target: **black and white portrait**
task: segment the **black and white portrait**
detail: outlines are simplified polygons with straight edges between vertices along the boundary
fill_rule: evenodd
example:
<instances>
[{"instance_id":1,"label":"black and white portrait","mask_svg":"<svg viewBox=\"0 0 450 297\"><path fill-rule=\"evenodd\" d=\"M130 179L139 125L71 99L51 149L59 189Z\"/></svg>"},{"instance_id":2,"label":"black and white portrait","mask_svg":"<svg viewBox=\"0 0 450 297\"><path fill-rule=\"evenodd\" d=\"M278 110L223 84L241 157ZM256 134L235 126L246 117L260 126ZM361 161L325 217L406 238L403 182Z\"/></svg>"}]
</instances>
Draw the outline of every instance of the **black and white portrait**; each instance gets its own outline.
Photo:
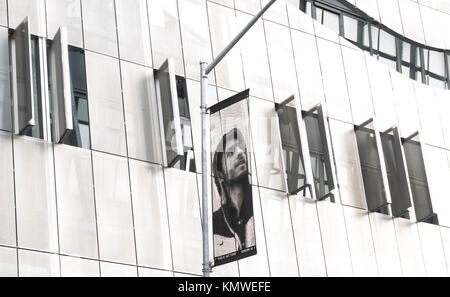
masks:
<instances>
[{"instance_id":1,"label":"black and white portrait","mask_svg":"<svg viewBox=\"0 0 450 297\"><path fill-rule=\"evenodd\" d=\"M254 225L252 198L252 189L249 181L247 147L241 132L235 128L224 135L222 140L219 144L214 157L213 164L214 182L220 197L220 208L213 213L213 225L215 248L216 254L221 255L235 251L243 250L255 246Z\"/></svg>"}]
</instances>

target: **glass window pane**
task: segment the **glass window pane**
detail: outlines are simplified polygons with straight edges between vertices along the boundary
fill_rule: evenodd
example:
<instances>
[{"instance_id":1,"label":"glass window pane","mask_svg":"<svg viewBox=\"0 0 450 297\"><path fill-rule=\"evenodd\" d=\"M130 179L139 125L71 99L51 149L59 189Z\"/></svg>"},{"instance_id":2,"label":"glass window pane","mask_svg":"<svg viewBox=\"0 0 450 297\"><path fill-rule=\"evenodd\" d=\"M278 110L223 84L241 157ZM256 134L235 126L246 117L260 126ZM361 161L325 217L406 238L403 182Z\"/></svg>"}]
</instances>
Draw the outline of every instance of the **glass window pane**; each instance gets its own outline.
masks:
<instances>
[{"instance_id":1,"label":"glass window pane","mask_svg":"<svg viewBox=\"0 0 450 297\"><path fill-rule=\"evenodd\" d=\"M340 34L340 30L339 15L323 9L319 8L316 9L317 15L317 20L318 20L320 24L324 25L330 29L337 34Z\"/></svg>"},{"instance_id":2,"label":"glass window pane","mask_svg":"<svg viewBox=\"0 0 450 297\"><path fill-rule=\"evenodd\" d=\"M330 160L330 156L328 152L328 146L326 134L324 127L324 123L322 119L320 119L320 115L307 114L304 118L307 135L310 154L312 170L313 170L314 185L316 196L319 199L329 194L334 188L334 184L332 176Z\"/></svg>"},{"instance_id":3,"label":"glass window pane","mask_svg":"<svg viewBox=\"0 0 450 297\"><path fill-rule=\"evenodd\" d=\"M423 157L420 143L413 141L408 141L403 144L408 170L409 178L414 204L417 221L432 220L434 215L430 195Z\"/></svg>"},{"instance_id":4,"label":"glass window pane","mask_svg":"<svg viewBox=\"0 0 450 297\"><path fill-rule=\"evenodd\" d=\"M296 109L287 105L278 106L277 110L283 154L284 167L286 171L288 190L290 194L295 194L306 185L306 175L304 166L298 122L297 113Z\"/></svg>"},{"instance_id":5,"label":"glass window pane","mask_svg":"<svg viewBox=\"0 0 450 297\"><path fill-rule=\"evenodd\" d=\"M365 127L360 127L355 131L363 180L367 204L369 211L379 211L383 207L387 206L387 199L386 197L382 174L375 133L374 131Z\"/></svg>"},{"instance_id":6,"label":"glass window pane","mask_svg":"<svg viewBox=\"0 0 450 297\"><path fill-rule=\"evenodd\" d=\"M411 202L407 182L406 171L402 154L400 141L397 130L393 133L381 133L381 139L385 161L388 180L392 203L391 206L392 213L394 217L408 217L408 208L411 207Z\"/></svg>"},{"instance_id":7,"label":"glass window pane","mask_svg":"<svg viewBox=\"0 0 450 297\"><path fill-rule=\"evenodd\" d=\"M354 18L343 15L344 37L349 40L356 44L357 46L366 50L369 50L369 44L370 46L369 37L369 26L367 23Z\"/></svg>"}]
</instances>

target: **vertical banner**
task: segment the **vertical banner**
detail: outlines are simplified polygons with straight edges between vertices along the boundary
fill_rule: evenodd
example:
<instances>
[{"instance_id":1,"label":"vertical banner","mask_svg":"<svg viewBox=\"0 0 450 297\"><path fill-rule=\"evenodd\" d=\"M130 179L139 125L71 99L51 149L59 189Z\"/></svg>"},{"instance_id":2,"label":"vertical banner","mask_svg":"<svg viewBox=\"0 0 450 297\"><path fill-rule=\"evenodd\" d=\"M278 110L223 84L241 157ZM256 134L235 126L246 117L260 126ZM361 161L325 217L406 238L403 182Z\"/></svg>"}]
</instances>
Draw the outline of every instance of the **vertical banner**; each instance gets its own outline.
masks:
<instances>
[{"instance_id":1,"label":"vertical banner","mask_svg":"<svg viewBox=\"0 0 450 297\"><path fill-rule=\"evenodd\" d=\"M249 107L248 103L249 89L211 107L211 156L213 223L214 266L218 266L251 256L256 254L256 243L251 180Z\"/></svg>"}]
</instances>

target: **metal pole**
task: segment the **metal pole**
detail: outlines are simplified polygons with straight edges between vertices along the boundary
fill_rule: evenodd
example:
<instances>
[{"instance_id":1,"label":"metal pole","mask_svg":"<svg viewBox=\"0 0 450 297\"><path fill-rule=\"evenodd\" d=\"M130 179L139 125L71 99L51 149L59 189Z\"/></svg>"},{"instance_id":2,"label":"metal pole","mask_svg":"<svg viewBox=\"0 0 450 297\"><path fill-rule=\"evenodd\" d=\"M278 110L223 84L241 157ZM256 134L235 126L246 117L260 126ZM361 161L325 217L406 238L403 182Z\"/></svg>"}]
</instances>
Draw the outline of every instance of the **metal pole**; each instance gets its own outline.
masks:
<instances>
[{"instance_id":1,"label":"metal pole","mask_svg":"<svg viewBox=\"0 0 450 297\"><path fill-rule=\"evenodd\" d=\"M206 92L208 80L208 75L222 60L228 53L252 27L258 20L277 0L270 0L258 14L254 16L250 22L246 26L216 58L212 62L209 66L206 62L200 62L200 85L201 109L202 141L202 225L203 247L203 277L209 277L212 271L209 256L209 235L208 200L208 171L207 163L208 159L207 142L207 118L208 108L206 102Z\"/></svg>"},{"instance_id":2,"label":"metal pole","mask_svg":"<svg viewBox=\"0 0 450 297\"><path fill-rule=\"evenodd\" d=\"M207 114L206 93L208 78L206 72L207 62L200 62L200 68L201 106L201 114L202 136L202 220L203 252L203 277L210 277L211 268L209 256L209 240L208 236L209 232L208 215L208 188L207 184L208 180L207 163L208 158L207 145Z\"/></svg>"}]
</instances>

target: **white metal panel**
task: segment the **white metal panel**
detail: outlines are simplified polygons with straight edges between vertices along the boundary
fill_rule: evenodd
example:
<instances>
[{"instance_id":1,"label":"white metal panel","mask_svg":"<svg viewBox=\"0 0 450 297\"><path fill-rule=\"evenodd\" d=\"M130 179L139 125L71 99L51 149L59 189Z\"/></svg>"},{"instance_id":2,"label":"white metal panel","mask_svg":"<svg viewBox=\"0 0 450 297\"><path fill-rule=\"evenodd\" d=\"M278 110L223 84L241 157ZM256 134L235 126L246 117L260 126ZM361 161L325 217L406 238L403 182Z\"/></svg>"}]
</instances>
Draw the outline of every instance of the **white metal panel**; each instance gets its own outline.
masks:
<instances>
[{"instance_id":1,"label":"white metal panel","mask_svg":"<svg viewBox=\"0 0 450 297\"><path fill-rule=\"evenodd\" d=\"M50 254L31 251L25 250L19 250L18 253L19 273L19 277L60 277L60 269L59 256L55 254Z\"/></svg>"},{"instance_id":2,"label":"white metal panel","mask_svg":"<svg viewBox=\"0 0 450 297\"><path fill-rule=\"evenodd\" d=\"M58 215L58 227L60 243L60 252L67 255L97 259L98 256L96 214L94 198L91 152L70 146L58 145L54 147L55 157L55 168Z\"/></svg>"},{"instance_id":3,"label":"white metal panel","mask_svg":"<svg viewBox=\"0 0 450 297\"><path fill-rule=\"evenodd\" d=\"M289 198L290 202L291 214L297 253L299 268L301 277L322 277L327 275L319 224L316 203L313 201L303 199L294 196Z\"/></svg>"},{"instance_id":4,"label":"white metal panel","mask_svg":"<svg viewBox=\"0 0 450 297\"><path fill-rule=\"evenodd\" d=\"M370 277L378 276L377 262L376 262L374 246L368 215L366 211L350 207L343 206L350 250L354 274L359 277L366 276L372 276Z\"/></svg>"},{"instance_id":5,"label":"white metal panel","mask_svg":"<svg viewBox=\"0 0 450 297\"><path fill-rule=\"evenodd\" d=\"M299 276L298 268L295 249L289 205L286 193L260 188L261 202L264 222L271 275L272 277L285 276Z\"/></svg>"},{"instance_id":6,"label":"white metal panel","mask_svg":"<svg viewBox=\"0 0 450 297\"><path fill-rule=\"evenodd\" d=\"M99 269L100 269L98 261L89 260L64 256L60 256L61 266L61 277L99 277L100 273Z\"/></svg>"},{"instance_id":7,"label":"white metal panel","mask_svg":"<svg viewBox=\"0 0 450 297\"><path fill-rule=\"evenodd\" d=\"M427 276L430 277L448 277L447 271L446 260L443 247L440 229L440 226L424 223L419 223L418 226L419 233L421 245L423 253L425 267Z\"/></svg>"},{"instance_id":8,"label":"white metal panel","mask_svg":"<svg viewBox=\"0 0 450 297\"><path fill-rule=\"evenodd\" d=\"M0 132L0 194L0 244L11 246L15 246L16 244L15 208L14 193L13 157L12 146L12 138L11 133Z\"/></svg>"},{"instance_id":9,"label":"white metal panel","mask_svg":"<svg viewBox=\"0 0 450 297\"><path fill-rule=\"evenodd\" d=\"M239 265L240 277L266 277L270 276L269 262L268 257L268 253L266 243L266 238L262 213L259 190L257 187L253 186L252 189L254 217L256 238L257 254L254 256L243 259L238 261Z\"/></svg>"},{"instance_id":10,"label":"white metal panel","mask_svg":"<svg viewBox=\"0 0 450 297\"><path fill-rule=\"evenodd\" d=\"M202 237L198 189L195 174L175 169L168 168L164 170L168 212L169 223L171 238L173 261L175 271L201 274L202 264Z\"/></svg>"},{"instance_id":11,"label":"white metal panel","mask_svg":"<svg viewBox=\"0 0 450 297\"><path fill-rule=\"evenodd\" d=\"M55 189L55 185L53 148L52 144L34 138L24 137L14 137L15 182L17 217L17 226L18 246L24 248L56 253L58 250L58 240L57 219Z\"/></svg>"},{"instance_id":12,"label":"white metal panel","mask_svg":"<svg viewBox=\"0 0 450 297\"><path fill-rule=\"evenodd\" d=\"M0 247L0 277L18 277L17 260L17 250L12 248L10 248Z\"/></svg>"},{"instance_id":13,"label":"white metal panel","mask_svg":"<svg viewBox=\"0 0 450 297\"><path fill-rule=\"evenodd\" d=\"M92 161L95 189L99 250L99 258L106 261L136 265L136 257L135 240L131 199L127 159L113 155L94 152Z\"/></svg>"},{"instance_id":14,"label":"white metal panel","mask_svg":"<svg viewBox=\"0 0 450 297\"><path fill-rule=\"evenodd\" d=\"M450 274L450 228L444 227L440 227L441 236L446 262L447 272L449 276Z\"/></svg>"},{"instance_id":15,"label":"white metal panel","mask_svg":"<svg viewBox=\"0 0 450 297\"><path fill-rule=\"evenodd\" d=\"M323 201L317 204L319 217L321 234L324 247L324 251L328 276L334 277L337 276L353 276L353 272L349 246L342 207L340 204L330 203L326 201Z\"/></svg>"},{"instance_id":16,"label":"white metal panel","mask_svg":"<svg viewBox=\"0 0 450 297\"><path fill-rule=\"evenodd\" d=\"M402 276L402 270L394 225L393 219L389 216L377 213L370 213L369 216L370 223L375 252L379 276L388 277L395 277Z\"/></svg>"},{"instance_id":17,"label":"white metal panel","mask_svg":"<svg viewBox=\"0 0 450 297\"><path fill-rule=\"evenodd\" d=\"M394 220L394 224L396 233L400 256L403 274L403 276L426 276L425 269L422 251L420 243L417 224L405 219L399 218Z\"/></svg>"}]
</instances>

